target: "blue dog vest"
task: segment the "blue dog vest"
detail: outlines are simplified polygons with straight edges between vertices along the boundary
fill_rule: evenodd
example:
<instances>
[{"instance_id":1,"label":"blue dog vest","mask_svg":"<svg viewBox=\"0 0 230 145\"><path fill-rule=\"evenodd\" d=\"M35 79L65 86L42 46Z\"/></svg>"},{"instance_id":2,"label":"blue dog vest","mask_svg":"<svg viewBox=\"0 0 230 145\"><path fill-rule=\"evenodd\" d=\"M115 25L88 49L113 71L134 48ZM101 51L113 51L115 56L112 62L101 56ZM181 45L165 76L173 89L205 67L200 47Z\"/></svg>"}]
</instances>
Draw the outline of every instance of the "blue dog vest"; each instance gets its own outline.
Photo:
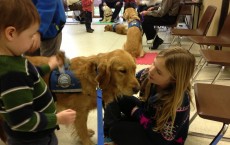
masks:
<instances>
[{"instance_id":1,"label":"blue dog vest","mask_svg":"<svg viewBox=\"0 0 230 145\"><path fill-rule=\"evenodd\" d=\"M142 32L142 29L141 22L138 20L134 20L128 24L128 28L135 26L138 27Z\"/></svg>"},{"instance_id":2,"label":"blue dog vest","mask_svg":"<svg viewBox=\"0 0 230 145\"><path fill-rule=\"evenodd\" d=\"M80 80L76 78L72 72L65 66L65 68L64 73L60 73L57 68L51 72L50 79L50 86L51 92L82 92L82 88L81 85Z\"/></svg>"},{"instance_id":3,"label":"blue dog vest","mask_svg":"<svg viewBox=\"0 0 230 145\"><path fill-rule=\"evenodd\" d=\"M113 32L116 32L116 30L115 30L117 25L120 23L114 23L113 25L112 23Z\"/></svg>"}]
</instances>

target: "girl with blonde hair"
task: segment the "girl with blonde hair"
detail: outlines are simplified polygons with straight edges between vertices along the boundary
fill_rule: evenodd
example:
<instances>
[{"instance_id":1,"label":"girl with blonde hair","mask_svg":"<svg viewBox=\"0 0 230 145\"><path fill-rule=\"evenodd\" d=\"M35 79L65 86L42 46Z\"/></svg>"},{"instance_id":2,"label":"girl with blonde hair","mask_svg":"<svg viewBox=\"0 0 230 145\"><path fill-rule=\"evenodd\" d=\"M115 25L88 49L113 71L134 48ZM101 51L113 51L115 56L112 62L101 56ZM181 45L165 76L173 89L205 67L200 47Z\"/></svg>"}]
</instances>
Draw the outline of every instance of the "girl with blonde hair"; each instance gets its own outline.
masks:
<instances>
[{"instance_id":1,"label":"girl with blonde hair","mask_svg":"<svg viewBox=\"0 0 230 145\"><path fill-rule=\"evenodd\" d=\"M190 87L191 87L190 80L193 74L195 66L195 58L189 51L179 47L172 48L161 51L155 59L152 66L137 73L137 77L142 87L141 86L140 96L141 100L136 98L137 97L124 96L106 106L104 121L104 125L105 135L109 137L118 145L154 145L152 144L161 145L183 145L187 137L189 125L190 104L191 100Z\"/></svg>"}]
</instances>

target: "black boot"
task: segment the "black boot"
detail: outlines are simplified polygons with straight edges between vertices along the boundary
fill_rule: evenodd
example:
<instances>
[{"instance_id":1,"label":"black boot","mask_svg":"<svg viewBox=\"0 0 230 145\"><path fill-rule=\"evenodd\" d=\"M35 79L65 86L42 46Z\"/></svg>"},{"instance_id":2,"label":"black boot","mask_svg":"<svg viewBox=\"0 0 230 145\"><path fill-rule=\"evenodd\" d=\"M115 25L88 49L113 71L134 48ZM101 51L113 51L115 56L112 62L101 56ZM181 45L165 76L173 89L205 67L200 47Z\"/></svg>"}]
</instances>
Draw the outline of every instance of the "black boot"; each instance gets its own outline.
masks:
<instances>
[{"instance_id":1,"label":"black boot","mask_svg":"<svg viewBox=\"0 0 230 145\"><path fill-rule=\"evenodd\" d=\"M94 29L91 28L91 23L87 23L85 24L86 26L86 31L89 33L93 33Z\"/></svg>"},{"instance_id":2,"label":"black boot","mask_svg":"<svg viewBox=\"0 0 230 145\"><path fill-rule=\"evenodd\" d=\"M152 50L158 49L158 47L164 42L160 37L159 39L158 34L153 42L153 45L150 47L148 48Z\"/></svg>"}]
</instances>

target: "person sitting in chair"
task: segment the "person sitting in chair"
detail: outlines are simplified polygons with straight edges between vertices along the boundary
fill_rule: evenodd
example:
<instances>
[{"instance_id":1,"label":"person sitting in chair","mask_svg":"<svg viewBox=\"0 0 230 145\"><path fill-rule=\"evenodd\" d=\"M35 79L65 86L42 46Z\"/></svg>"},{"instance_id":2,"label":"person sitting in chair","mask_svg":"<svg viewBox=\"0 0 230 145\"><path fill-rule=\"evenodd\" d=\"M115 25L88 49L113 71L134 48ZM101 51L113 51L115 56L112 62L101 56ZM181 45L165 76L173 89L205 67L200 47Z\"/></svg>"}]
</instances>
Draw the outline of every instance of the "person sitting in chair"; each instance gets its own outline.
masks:
<instances>
[{"instance_id":1,"label":"person sitting in chair","mask_svg":"<svg viewBox=\"0 0 230 145\"><path fill-rule=\"evenodd\" d=\"M99 4L99 8L100 16L102 19L99 21L102 21L104 16L103 13L103 6L106 5L111 8L115 8L115 11L113 12L111 22L114 22L115 20L118 16L123 5L123 0L102 0L102 2L103 3Z\"/></svg>"},{"instance_id":2,"label":"person sitting in chair","mask_svg":"<svg viewBox=\"0 0 230 145\"><path fill-rule=\"evenodd\" d=\"M149 10L145 10L140 13L140 14L143 18L142 29L143 27L143 32L145 33L147 40L154 40L153 43L153 45L149 48L152 49L157 49L163 42L163 40L158 36L154 26L160 26L171 25L175 23L179 12L180 0L162 0L162 1L159 8L155 9L157 8L151 7L147 9Z\"/></svg>"}]
</instances>

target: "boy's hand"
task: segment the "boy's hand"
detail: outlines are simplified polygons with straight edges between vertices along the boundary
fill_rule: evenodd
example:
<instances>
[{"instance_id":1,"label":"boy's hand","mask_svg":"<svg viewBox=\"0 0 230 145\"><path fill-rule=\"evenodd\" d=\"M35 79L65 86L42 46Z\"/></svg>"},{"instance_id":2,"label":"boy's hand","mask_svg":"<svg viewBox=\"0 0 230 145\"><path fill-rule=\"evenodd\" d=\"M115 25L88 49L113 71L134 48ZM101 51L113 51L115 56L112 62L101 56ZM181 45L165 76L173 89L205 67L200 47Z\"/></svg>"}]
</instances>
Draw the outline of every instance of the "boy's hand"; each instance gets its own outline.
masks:
<instances>
[{"instance_id":1,"label":"boy's hand","mask_svg":"<svg viewBox=\"0 0 230 145\"><path fill-rule=\"evenodd\" d=\"M65 55L64 52L58 52L57 55L53 56L50 57L48 64L49 65L51 70L55 69L55 68L63 66L64 64Z\"/></svg>"},{"instance_id":2,"label":"boy's hand","mask_svg":"<svg viewBox=\"0 0 230 145\"><path fill-rule=\"evenodd\" d=\"M66 124L71 124L75 121L76 115L76 111L75 111L71 109L67 109L67 110L62 111L56 114L57 118L57 124L63 124L68 125Z\"/></svg>"}]
</instances>

